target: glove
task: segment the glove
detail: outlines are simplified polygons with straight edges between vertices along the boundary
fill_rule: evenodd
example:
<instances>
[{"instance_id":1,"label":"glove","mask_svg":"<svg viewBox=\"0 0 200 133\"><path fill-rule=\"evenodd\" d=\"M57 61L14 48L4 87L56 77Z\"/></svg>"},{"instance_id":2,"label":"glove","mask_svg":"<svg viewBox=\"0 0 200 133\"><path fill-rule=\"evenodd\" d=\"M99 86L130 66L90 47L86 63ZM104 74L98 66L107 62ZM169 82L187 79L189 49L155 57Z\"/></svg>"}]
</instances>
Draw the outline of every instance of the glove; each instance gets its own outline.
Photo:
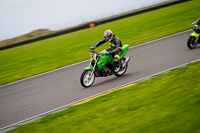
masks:
<instances>
[{"instance_id":1,"label":"glove","mask_svg":"<svg viewBox=\"0 0 200 133\"><path fill-rule=\"evenodd\" d=\"M97 46L94 46L90 47L90 50L93 51L96 47Z\"/></svg>"},{"instance_id":2,"label":"glove","mask_svg":"<svg viewBox=\"0 0 200 133\"><path fill-rule=\"evenodd\" d=\"M110 52L106 52L105 55L109 55L112 54L112 51L108 51Z\"/></svg>"}]
</instances>

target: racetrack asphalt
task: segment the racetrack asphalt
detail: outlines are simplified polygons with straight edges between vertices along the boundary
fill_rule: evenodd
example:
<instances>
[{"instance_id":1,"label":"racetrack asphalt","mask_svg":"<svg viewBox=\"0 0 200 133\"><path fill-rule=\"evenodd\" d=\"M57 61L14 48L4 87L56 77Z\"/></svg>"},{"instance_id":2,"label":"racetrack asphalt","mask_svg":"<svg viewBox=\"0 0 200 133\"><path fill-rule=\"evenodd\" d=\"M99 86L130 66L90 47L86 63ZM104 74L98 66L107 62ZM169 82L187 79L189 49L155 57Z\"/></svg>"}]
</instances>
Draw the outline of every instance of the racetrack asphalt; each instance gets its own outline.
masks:
<instances>
[{"instance_id":1,"label":"racetrack asphalt","mask_svg":"<svg viewBox=\"0 0 200 133\"><path fill-rule=\"evenodd\" d=\"M90 61L87 61L68 67L30 78L14 83L3 86L0 87L0 128L4 127L9 125L48 111L73 102L116 87L150 75L157 73L162 71L200 58L200 46L192 50L188 49L186 45L188 37L192 32L191 30L160 39L138 46L131 48L126 56L131 56L131 59L129 63L128 69L125 75L121 77L117 77L113 76L102 78L97 78L92 86L86 89L81 86L80 81L80 76L85 67L87 67Z\"/></svg>"}]
</instances>

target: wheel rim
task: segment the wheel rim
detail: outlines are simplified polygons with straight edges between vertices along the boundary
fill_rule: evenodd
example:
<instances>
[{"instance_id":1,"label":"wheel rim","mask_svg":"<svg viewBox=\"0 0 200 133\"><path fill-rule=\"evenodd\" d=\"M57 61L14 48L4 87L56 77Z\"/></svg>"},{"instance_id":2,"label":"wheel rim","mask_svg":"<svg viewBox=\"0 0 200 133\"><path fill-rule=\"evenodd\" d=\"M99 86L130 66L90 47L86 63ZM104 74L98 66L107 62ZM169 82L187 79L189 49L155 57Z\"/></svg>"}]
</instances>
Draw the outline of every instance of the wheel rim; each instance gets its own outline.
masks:
<instances>
[{"instance_id":1,"label":"wheel rim","mask_svg":"<svg viewBox=\"0 0 200 133\"><path fill-rule=\"evenodd\" d=\"M93 83L94 80L94 74L91 71L87 71L84 76L84 78L83 78L83 82L85 86L90 86ZM91 75L93 75L91 76ZM91 78L90 78L91 77Z\"/></svg>"},{"instance_id":2,"label":"wheel rim","mask_svg":"<svg viewBox=\"0 0 200 133\"><path fill-rule=\"evenodd\" d=\"M190 41L190 45L193 49L194 48L199 44L197 43L195 43L195 38L194 38Z\"/></svg>"}]
</instances>

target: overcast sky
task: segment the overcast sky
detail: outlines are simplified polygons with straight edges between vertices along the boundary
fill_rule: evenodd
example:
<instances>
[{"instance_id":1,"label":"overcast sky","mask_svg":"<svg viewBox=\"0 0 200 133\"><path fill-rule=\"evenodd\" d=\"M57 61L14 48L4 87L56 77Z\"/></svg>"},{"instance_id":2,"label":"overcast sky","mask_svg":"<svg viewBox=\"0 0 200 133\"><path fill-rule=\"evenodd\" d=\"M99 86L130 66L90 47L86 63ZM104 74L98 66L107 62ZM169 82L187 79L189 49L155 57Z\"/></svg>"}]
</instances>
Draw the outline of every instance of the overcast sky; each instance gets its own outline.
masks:
<instances>
[{"instance_id":1,"label":"overcast sky","mask_svg":"<svg viewBox=\"0 0 200 133\"><path fill-rule=\"evenodd\" d=\"M62 29L73 26L83 23L114 15L128 11L151 5L162 2L168 0L0 0L0 41L6 39L16 37L30 32L34 30L43 28L51 30L57 30Z\"/></svg>"}]
</instances>

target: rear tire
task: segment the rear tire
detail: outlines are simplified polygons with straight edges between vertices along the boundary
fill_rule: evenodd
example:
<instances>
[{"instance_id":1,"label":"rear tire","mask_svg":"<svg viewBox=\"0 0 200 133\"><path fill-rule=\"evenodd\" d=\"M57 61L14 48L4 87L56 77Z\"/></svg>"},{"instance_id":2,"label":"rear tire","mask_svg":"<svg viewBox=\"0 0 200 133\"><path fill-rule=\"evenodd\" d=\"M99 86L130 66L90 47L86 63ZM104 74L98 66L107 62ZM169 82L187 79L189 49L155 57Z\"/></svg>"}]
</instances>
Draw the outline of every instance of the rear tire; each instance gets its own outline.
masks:
<instances>
[{"instance_id":1,"label":"rear tire","mask_svg":"<svg viewBox=\"0 0 200 133\"><path fill-rule=\"evenodd\" d=\"M80 82L82 86L86 88L91 86L94 82L95 81L95 77L94 73L90 70L84 70L80 78ZM91 75L91 80L90 78Z\"/></svg>"},{"instance_id":2,"label":"rear tire","mask_svg":"<svg viewBox=\"0 0 200 133\"><path fill-rule=\"evenodd\" d=\"M128 66L128 63L126 63L126 64L122 70L120 70L117 74L113 74L118 77L119 77L123 75L124 75L127 70Z\"/></svg>"},{"instance_id":3,"label":"rear tire","mask_svg":"<svg viewBox=\"0 0 200 133\"><path fill-rule=\"evenodd\" d=\"M196 37L192 36L191 36L188 38L187 45L189 49L194 49L198 44L197 42L195 45Z\"/></svg>"}]
</instances>

